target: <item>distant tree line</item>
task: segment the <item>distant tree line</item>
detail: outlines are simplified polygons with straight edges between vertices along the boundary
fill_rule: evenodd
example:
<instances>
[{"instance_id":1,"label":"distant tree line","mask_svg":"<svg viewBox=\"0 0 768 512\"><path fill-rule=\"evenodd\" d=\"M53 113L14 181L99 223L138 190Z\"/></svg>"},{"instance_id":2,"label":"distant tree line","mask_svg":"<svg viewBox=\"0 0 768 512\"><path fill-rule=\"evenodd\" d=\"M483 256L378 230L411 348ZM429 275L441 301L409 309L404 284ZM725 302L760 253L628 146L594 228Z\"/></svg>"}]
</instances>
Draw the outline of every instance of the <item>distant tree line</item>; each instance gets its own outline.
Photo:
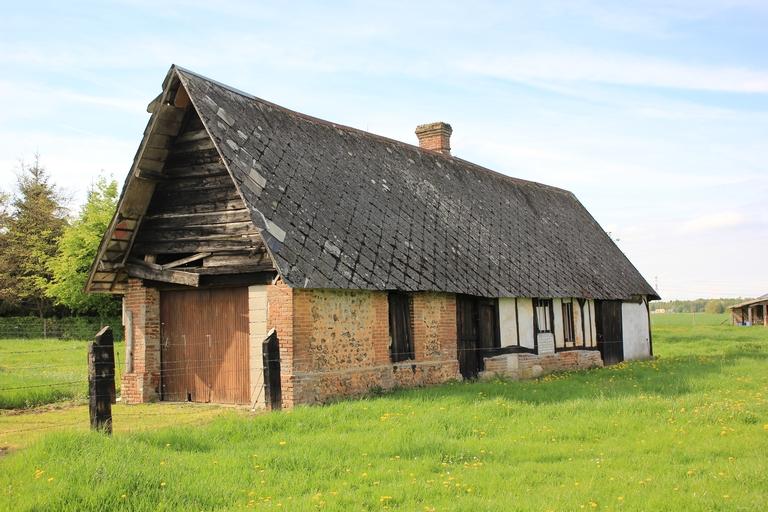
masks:
<instances>
[{"instance_id":1,"label":"distant tree line","mask_svg":"<svg viewBox=\"0 0 768 512\"><path fill-rule=\"evenodd\" d=\"M22 163L13 193L0 192L0 316L60 316L76 314L106 317L118 314L121 305L114 297L102 294L86 294L84 288L90 266L95 257L102 235L106 230L115 209L117 198L117 182L101 177L89 188L86 202L75 215L70 215L64 196L52 181L36 155L31 165Z\"/></svg>"},{"instance_id":2,"label":"distant tree line","mask_svg":"<svg viewBox=\"0 0 768 512\"><path fill-rule=\"evenodd\" d=\"M702 299L688 300L658 301L651 302L650 307L651 311L662 310L669 313L722 313L726 312L728 307L750 299L747 298L720 298Z\"/></svg>"}]
</instances>

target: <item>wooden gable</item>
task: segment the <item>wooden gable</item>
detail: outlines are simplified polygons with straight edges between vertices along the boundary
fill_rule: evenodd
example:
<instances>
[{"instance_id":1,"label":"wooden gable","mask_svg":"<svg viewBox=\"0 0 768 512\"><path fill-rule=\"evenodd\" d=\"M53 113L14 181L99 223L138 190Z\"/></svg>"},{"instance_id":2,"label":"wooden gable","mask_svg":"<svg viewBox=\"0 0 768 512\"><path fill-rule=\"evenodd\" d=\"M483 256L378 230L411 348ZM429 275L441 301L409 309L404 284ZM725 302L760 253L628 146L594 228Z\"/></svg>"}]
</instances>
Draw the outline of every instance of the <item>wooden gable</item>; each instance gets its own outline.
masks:
<instances>
[{"instance_id":1,"label":"wooden gable","mask_svg":"<svg viewBox=\"0 0 768 512\"><path fill-rule=\"evenodd\" d=\"M248 210L218 152L182 86L177 82L165 93L166 103L157 100L149 106L155 110L111 226L104 238L88 284L89 291L124 293L128 277L188 286L198 286L202 284L256 282L269 277L261 274L274 274L275 268ZM243 276L242 280L232 280L233 276ZM163 132L160 139L157 129Z\"/></svg>"}]
</instances>

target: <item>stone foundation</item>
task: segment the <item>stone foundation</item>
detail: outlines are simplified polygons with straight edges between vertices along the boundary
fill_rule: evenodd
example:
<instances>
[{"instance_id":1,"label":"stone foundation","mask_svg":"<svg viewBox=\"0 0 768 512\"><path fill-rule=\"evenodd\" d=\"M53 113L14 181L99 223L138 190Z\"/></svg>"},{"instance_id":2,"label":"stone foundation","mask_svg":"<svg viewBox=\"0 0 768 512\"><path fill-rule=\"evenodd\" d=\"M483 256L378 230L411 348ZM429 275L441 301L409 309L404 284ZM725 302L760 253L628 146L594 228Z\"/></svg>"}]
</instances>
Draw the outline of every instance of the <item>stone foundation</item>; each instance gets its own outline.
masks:
<instances>
[{"instance_id":1,"label":"stone foundation","mask_svg":"<svg viewBox=\"0 0 768 512\"><path fill-rule=\"evenodd\" d=\"M604 363L598 350L569 350L542 355L526 353L504 354L484 359L485 365L485 371L480 374L480 378L491 378L495 376L501 376L514 379L524 379L535 378L549 373L574 370L602 367Z\"/></svg>"}]
</instances>

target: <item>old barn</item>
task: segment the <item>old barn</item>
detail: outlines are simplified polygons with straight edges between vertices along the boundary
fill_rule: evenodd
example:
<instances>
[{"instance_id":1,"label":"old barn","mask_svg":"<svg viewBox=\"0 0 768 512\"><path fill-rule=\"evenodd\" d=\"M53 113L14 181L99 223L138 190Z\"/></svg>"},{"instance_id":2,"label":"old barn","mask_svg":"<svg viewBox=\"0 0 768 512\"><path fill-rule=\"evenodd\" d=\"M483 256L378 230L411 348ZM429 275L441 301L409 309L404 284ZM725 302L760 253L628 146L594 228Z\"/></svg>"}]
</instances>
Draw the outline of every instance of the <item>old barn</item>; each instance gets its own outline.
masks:
<instances>
[{"instance_id":1,"label":"old barn","mask_svg":"<svg viewBox=\"0 0 768 512\"><path fill-rule=\"evenodd\" d=\"M732 325L741 325L746 326L759 325L768 326L768 293L759 297L730 306L732 321Z\"/></svg>"},{"instance_id":2,"label":"old barn","mask_svg":"<svg viewBox=\"0 0 768 512\"><path fill-rule=\"evenodd\" d=\"M89 291L123 294L127 360L122 386L123 399L130 403L159 400L248 404L258 408L323 402L341 396L362 394L371 389L424 385L499 373L520 379L558 370L589 367L652 356L648 301L659 297L574 195L566 190L503 175L450 155L451 126L438 122L418 127L419 147L296 113L175 66L167 73L161 94L149 105L150 119L88 281Z\"/></svg>"}]
</instances>

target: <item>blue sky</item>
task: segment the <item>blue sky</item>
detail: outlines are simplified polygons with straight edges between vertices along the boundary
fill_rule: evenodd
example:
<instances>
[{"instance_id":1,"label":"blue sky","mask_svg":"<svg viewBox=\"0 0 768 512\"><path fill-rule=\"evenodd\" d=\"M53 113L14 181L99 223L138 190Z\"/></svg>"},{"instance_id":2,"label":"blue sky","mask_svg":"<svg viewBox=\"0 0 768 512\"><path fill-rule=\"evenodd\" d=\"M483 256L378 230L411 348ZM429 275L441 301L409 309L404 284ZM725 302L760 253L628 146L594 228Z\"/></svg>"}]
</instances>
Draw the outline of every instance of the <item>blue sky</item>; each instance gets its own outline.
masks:
<instances>
[{"instance_id":1,"label":"blue sky","mask_svg":"<svg viewBox=\"0 0 768 512\"><path fill-rule=\"evenodd\" d=\"M504 173L571 189L665 298L753 296L768 292L768 68L768 1L755 0L471 2L272 2L138 0L117 2L16 2L4 5L0 33L0 190L12 191L20 158L30 160L36 150L55 180L71 195L73 208L83 199L86 188L103 171L123 182L147 121L146 105L156 94L172 62L295 110L413 143L415 125L442 119L453 124L452 153Z\"/></svg>"}]
</instances>

